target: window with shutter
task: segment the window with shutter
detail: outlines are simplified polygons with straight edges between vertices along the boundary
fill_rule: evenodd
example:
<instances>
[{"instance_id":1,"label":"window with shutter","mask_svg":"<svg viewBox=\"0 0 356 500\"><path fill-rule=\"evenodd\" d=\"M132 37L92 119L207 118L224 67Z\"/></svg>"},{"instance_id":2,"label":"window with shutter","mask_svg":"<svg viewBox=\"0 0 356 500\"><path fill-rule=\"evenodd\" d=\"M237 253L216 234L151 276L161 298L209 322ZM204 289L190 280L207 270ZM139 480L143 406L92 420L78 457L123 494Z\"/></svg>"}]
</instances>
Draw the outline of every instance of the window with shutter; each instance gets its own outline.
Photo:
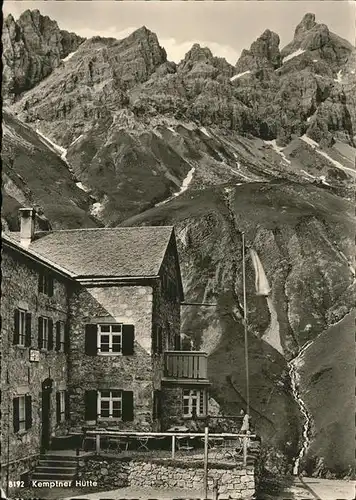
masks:
<instances>
[{"instance_id":1,"label":"window with shutter","mask_svg":"<svg viewBox=\"0 0 356 500\"><path fill-rule=\"evenodd\" d=\"M64 352L65 350L65 332L64 323L61 321L57 321L55 325L55 350L57 351Z\"/></svg>"},{"instance_id":2,"label":"window with shutter","mask_svg":"<svg viewBox=\"0 0 356 500\"><path fill-rule=\"evenodd\" d=\"M26 430L26 397L24 396L20 396L18 397L13 399L13 421L14 431L15 433L24 430Z\"/></svg>"},{"instance_id":3,"label":"window with shutter","mask_svg":"<svg viewBox=\"0 0 356 500\"><path fill-rule=\"evenodd\" d=\"M92 421L97 420L97 391L95 390L88 390L90 391L85 391L85 420L88 421Z\"/></svg>"},{"instance_id":4,"label":"window with shutter","mask_svg":"<svg viewBox=\"0 0 356 500\"><path fill-rule=\"evenodd\" d=\"M122 354L125 355L133 355L134 353L134 333L135 329L134 325L123 325L122 330Z\"/></svg>"},{"instance_id":5,"label":"window with shutter","mask_svg":"<svg viewBox=\"0 0 356 500\"><path fill-rule=\"evenodd\" d=\"M122 354L122 324L98 324L97 327L97 347L99 355L105 355Z\"/></svg>"},{"instance_id":6,"label":"window with shutter","mask_svg":"<svg viewBox=\"0 0 356 500\"><path fill-rule=\"evenodd\" d=\"M16 309L14 313L14 334L13 343L20 346L25 346L26 340L26 311L21 309Z\"/></svg>"},{"instance_id":7,"label":"window with shutter","mask_svg":"<svg viewBox=\"0 0 356 500\"><path fill-rule=\"evenodd\" d=\"M66 391L58 391L56 394L56 419L57 423L59 423L65 421L66 417Z\"/></svg>"},{"instance_id":8,"label":"window with shutter","mask_svg":"<svg viewBox=\"0 0 356 500\"><path fill-rule=\"evenodd\" d=\"M183 414L186 416L191 416L194 414L200 416L204 416L206 413L206 390L187 389L183 389Z\"/></svg>"},{"instance_id":9,"label":"window with shutter","mask_svg":"<svg viewBox=\"0 0 356 500\"><path fill-rule=\"evenodd\" d=\"M120 419L122 416L123 406L123 402L122 391L118 390L101 390L103 391L98 391L97 410L100 418L109 419Z\"/></svg>"},{"instance_id":10,"label":"window with shutter","mask_svg":"<svg viewBox=\"0 0 356 500\"><path fill-rule=\"evenodd\" d=\"M48 350L49 348L49 343L50 341L53 349L53 321L46 317L39 317L38 322L38 348ZM52 324L52 337L50 340L49 337L49 325Z\"/></svg>"},{"instance_id":11,"label":"window with shutter","mask_svg":"<svg viewBox=\"0 0 356 500\"><path fill-rule=\"evenodd\" d=\"M49 296L53 296L54 292L54 281L52 276L47 272L44 271L39 274L39 284L38 289L39 293L43 293Z\"/></svg>"}]
</instances>

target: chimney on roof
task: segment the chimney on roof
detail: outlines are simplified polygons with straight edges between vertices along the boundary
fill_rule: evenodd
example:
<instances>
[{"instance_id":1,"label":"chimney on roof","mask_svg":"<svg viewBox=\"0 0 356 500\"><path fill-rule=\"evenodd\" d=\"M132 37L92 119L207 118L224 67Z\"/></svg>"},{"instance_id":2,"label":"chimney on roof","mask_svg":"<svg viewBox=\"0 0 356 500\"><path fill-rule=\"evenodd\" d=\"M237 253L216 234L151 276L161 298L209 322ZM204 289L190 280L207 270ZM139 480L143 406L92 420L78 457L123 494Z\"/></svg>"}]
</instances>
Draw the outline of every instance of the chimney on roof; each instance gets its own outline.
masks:
<instances>
[{"instance_id":1,"label":"chimney on roof","mask_svg":"<svg viewBox=\"0 0 356 500\"><path fill-rule=\"evenodd\" d=\"M27 248L30 244L34 237L35 229L35 223L36 213L33 208L19 208L20 222L20 241L21 245Z\"/></svg>"}]
</instances>

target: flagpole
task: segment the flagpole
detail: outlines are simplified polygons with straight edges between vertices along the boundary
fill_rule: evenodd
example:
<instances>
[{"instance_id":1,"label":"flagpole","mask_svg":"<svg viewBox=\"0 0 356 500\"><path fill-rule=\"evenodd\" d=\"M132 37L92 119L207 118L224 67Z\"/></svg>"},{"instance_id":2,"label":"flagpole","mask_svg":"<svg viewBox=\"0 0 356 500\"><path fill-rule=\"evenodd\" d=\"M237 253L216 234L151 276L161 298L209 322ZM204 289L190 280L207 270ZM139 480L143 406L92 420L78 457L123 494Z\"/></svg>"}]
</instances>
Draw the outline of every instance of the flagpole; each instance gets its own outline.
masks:
<instances>
[{"instance_id":1,"label":"flagpole","mask_svg":"<svg viewBox=\"0 0 356 500\"><path fill-rule=\"evenodd\" d=\"M250 417L250 407L249 386L249 376L248 353L248 337L247 318L247 314L246 291L246 274L245 251L245 235L242 231L242 246L243 268L243 298L244 320L244 334L245 356L245 360L246 382L246 412Z\"/></svg>"}]
</instances>

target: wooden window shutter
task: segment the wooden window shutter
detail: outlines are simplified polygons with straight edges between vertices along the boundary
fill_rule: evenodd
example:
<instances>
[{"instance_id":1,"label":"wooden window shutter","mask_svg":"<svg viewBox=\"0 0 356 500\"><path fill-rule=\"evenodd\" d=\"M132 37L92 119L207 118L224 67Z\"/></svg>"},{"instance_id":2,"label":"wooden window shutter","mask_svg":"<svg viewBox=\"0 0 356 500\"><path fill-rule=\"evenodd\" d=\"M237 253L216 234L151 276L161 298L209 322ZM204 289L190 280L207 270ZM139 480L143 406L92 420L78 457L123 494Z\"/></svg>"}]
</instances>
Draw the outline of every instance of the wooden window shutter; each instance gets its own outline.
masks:
<instances>
[{"instance_id":1,"label":"wooden window shutter","mask_svg":"<svg viewBox=\"0 0 356 500\"><path fill-rule=\"evenodd\" d=\"M31 327L32 317L31 313L26 313L25 318L25 345L26 347L30 347L32 342L31 333Z\"/></svg>"},{"instance_id":2,"label":"wooden window shutter","mask_svg":"<svg viewBox=\"0 0 356 500\"><path fill-rule=\"evenodd\" d=\"M19 316L20 314L18 309L15 309L14 314L14 329L13 344L18 344L19 342Z\"/></svg>"},{"instance_id":3,"label":"wooden window shutter","mask_svg":"<svg viewBox=\"0 0 356 500\"><path fill-rule=\"evenodd\" d=\"M25 398L25 428L26 430L32 427L32 399L31 395L26 395Z\"/></svg>"},{"instance_id":4,"label":"wooden window shutter","mask_svg":"<svg viewBox=\"0 0 356 500\"><path fill-rule=\"evenodd\" d=\"M156 390L154 391L153 410L153 419L155 420L159 420L161 417L162 396L162 395L160 390Z\"/></svg>"},{"instance_id":5,"label":"wooden window shutter","mask_svg":"<svg viewBox=\"0 0 356 500\"><path fill-rule=\"evenodd\" d=\"M53 321L50 317L48 320L48 350L53 350Z\"/></svg>"},{"instance_id":6,"label":"wooden window shutter","mask_svg":"<svg viewBox=\"0 0 356 500\"><path fill-rule=\"evenodd\" d=\"M122 336L122 354L125 355L133 355L134 351L134 329L135 329L134 325L123 325Z\"/></svg>"},{"instance_id":7,"label":"wooden window shutter","mask_svg":"<svg viewBox=\"0 0 356 500\"><path fill-rule=\"evenodd\" d=\"M97 325L95 324L86 324L85 327L85 354L89 355L90 356L95 356L97 353Z\"/></svg>"},{"instance_id":8,"label":"wooden window shutter","mask_svg":"<svg viewBox=\"0 0 356 500\"><path fill-rule=\"evenodd\" d=\"M58 351L61 349L61 342L60 344L61 338L60 336L61 332L61 322L57 320L55 330L56 330L55 341L55 350Z\"/></svg>"},{"instance_id":9,"label":"wooden window shutter","mask_svg":"<svg viewBox=\"0 0 356 500\"><path fill-rule=\"evenodd\" d=\"M52 276L50 274L48 277L48 295L52 297L54 294L54 280Z\"/></svg>"},{"instance_id":10,"label":"wooden window shutter","mask_svg":"<svg viewBox=\"0 0 356 500\"><path fill-rule=\"evenodd\" d=\"M69 322L67 321L64 326L64 352L67 353L69 352Z\"/></svg>"},{"instance_id":11,"label":"wooden window shutter","mask_svg":"<svg viewBox=\"0 0 356 500\"><path fill-rule=\"evenodd\" d=\"M97 418L97 391L95 390L87 390L89 391L85 391L85 420L88 421L96 420Z\"/></svg>"},{"instance_id":12,"label":"wooden window shutter","mask_svg":"<svg viewBox=\"0 0 356 500\"><path fill-rule=\"evenodd\" d=\"M157 349L157 325L155 324L153 324L152 331L152 353L156 353Z\"/></svg>"},{"instance_id":13,"label":"wooden window shutter","mask_svg":"<svg viewBox=\"0 0 356 500\"><path fill-rule=\"evenodd\" d=\"M19 431L19 399L18 397L13 399L13 425L14 431L15 433Z\"/></svg>"},{"instance_id":14,"label":"wooden window shutter","mask_svg":"<svg viewBox=\"0 0 356 500\"><path fill-rule=\"evenodd\" d=\"M57 425L60 421L60 392L56 392L56 419Z\"/></svg>"},{"instance_id":15,"label":"wooden window shutter","mask_svg":"<svg viewBox=\"0 0 356 500\"><path fill-rule=\"evenodd\" d=\"M44 277L43 273L40 273L39 277L38 286L38 290L39 292L43 292Z\"/></svg>"},{"instance_id":16,"label":"wooden window shutter","mask_svg":"<svg viewBox=\"0 0 356 500\"><path fill-rule=\"evenodd\" d=\"M122 396L122 420L125 421L133 421L134 419L134 415L133 396L133 392L131 391L123 391Z\"/></svg>"},{"instance_id":17,"label":"wooden window shutter","mask_svg":"<svg viewBox=\"0 0 356 500\"><path fill-rule=\"evenodd\" d=\"M178 352L181 348L181 338L179 334L175 334L174 337L174 350L178 350Z\"/></svg>"},{"instance_id":18,"label":"wooden window shutter","mask_svg":"<svg viewBox=\"0 0 356 500\"><path fill-rule=\"evenodd\" d=\"M44 318L40 317L38 319L38 347L40 350L43 346L43 319Z\"/></svg>"},{"instance_id":19,"label":"wooden window shutter","mask_svg":"<svg viewBox=\"0 0 356 500\"><path fill-rule=\"evenodd\" d=\"M70 403L69 392L67 391L65 391L65 419L68 420L70 419Z\"/></svg>"},{"instance_id":20,"label":"wooden window shutter","mask_svg":"<svg viewBox=\"0 0 356 500\"><path fill-rule=\"evenodd\" d=\"M158 326L158 334L157 338L158 348L157 352L160 354L161 352L162 354L163 346L162 327L163 326Z\"/></svg>"}]
</instances>

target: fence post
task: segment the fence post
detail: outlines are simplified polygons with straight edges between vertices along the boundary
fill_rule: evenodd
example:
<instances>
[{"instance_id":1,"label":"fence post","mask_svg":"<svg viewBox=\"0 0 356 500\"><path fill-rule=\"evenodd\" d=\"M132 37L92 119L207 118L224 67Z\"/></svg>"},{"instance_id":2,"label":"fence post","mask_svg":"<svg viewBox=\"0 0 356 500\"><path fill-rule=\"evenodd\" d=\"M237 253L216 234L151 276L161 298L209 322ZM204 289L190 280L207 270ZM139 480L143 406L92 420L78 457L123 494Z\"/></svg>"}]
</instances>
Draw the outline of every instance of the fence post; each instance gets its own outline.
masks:
<instances>
[{"instance_id":1,"label":"fence post","mask_svg":"<svg viewBox=\"0 0 356 500\"><path fill-rule=\"evenodd\" d=\"M172 435L172 454L171 456L173 460L175 457L175 442L176 436L174 435Z\"/></svg>"},{"instance_id":2,"label":"fence post","mask_svg":"<svg viewBox=\"0 0 356 500\"><path fill-rule=\"evenodd\" d=\"M208 498L208 446L209 434L209 430L208 426L205 427L204 444L204 499L207 500Z\"/></svg>"},{"instance_id":3,"label":"fence post","mask_svg":"<svg viewBox=\"0 0 356 500\"><path fill-rule=\"evenodd\" d=\"M100 452L100 434L96 434L96 454L99 454Z\"/></svg>"},{"instance_id":4,"label":"fence post","mask_svg":"<svg viewBox=\"0 0 356 500\"><path fill-rule=\"evenodd\" d=\"M247 435L243 437L243 466L246 467L247 465L247 455L248 441L248 437Z\"/></svg>"}]
</instances>

